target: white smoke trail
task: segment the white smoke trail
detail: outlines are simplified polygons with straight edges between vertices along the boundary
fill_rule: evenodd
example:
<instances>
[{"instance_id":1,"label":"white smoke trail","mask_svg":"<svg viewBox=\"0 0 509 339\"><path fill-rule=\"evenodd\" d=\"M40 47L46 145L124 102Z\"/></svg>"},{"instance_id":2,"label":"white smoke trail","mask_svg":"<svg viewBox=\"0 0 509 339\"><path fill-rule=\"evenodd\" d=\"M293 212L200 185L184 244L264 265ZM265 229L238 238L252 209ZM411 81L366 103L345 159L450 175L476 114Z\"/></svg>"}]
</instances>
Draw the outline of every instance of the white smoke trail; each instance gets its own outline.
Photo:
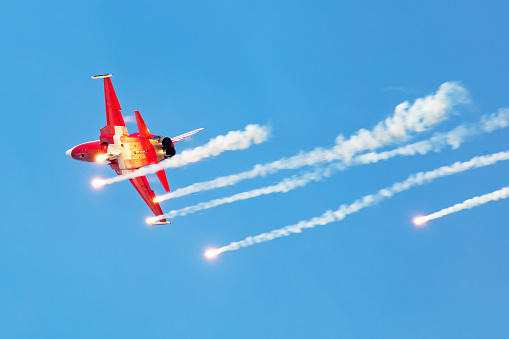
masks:
<instances>
[{"instance_id":1,"label":"white smoke trail","mask_svg":"<svg viewBox=\"0 0 509 339\"><path fill-rule=\"evenodd\" d=\"M348 139L345 139L343 135L339 135L336 139L336 144L333 149L336 156L339 156L343 161L347 161L354 155L367 150L374 150L381 147L405 141L412 137L412 132L423 132L432 128L444 120L453 112L452 109L456 105L468 103L469 99L466 89L455 83L447 82L440 86L437 92L424 98L416 99L412 106L406 101L396 106L394 114L378 124L370 131L362 129ZM284 160L292 161L292 157Z\"/></svg>"},{"instance_id":2,"label":"white smoke trail","mask_svg":"<svg viewBox=\"0 0 509 339\"><path fill-rule=\"evenodd\" d=\"M438 178L455 174L476 168L491 165L504 160L509 160L509 150L491 155L475 157L468 161L464 162L457 162L449 166L444 166L434 170L426 172L420 172L410 176L405 181L396 183L389 187L380 190L374 194L367 195L349 205L341 205L339 209L335 211L328 210L320 216L306 221L301 221L296 224L291 225L252 237L248 237L241 241L233 242L226 246L208 251L206 256L211 257L227 251L231 251L250 246L255 244L272 240L276 238L302 232L302 230L320 225L325 225L336 221L340 221L348 215L359 211L363 208L375 205L382 201L390 198L397 193L405 191L413 187L430 182Z\"/></svg>"},{"instance_id":3,"label":"white smoke trail","mask_svg":"<svg viewBox=\"0 0 509 339\"><path fill-rule=\"evenodd\" d=\"M199 161L205 158L216 156L226 151L239 150L247 149L253 144L259 144L268 140L270 130L268 126L260 126L255 124L251 124L246 126L243 131L230 131L225 136L221 135L210 140L206 145L197 147L193 149L186 150L163 162L163 166L166 168L175 168Z\"/></svg>"},{"instance_id":4,"label":"white smoke trail","mask_svg":"<svg viewBox=\"0 0 509 339\"><path fill-rule=\"evenodd\" d=\"M174 156L170 159L165 160L157 164L141 168L133 172L115 177L98 181L97 184L101 186L106 184L110 184L132 178L154 173L158 171L162 168L172 168L181 167L201 160L210 157L216 156L226 151L237 150L242 150L247 148L254 144L259 144L264 142L268 139L270 130L267 126L260 126L255 124L251 124L246 126L244 130L231 131L224 135L220 135L212 139L207 144L192 149L186 150Z\"/></svg>"},{"instance_id":5,"label":"white smoke trail","mask_svg":"<svg viewBox=\"0 0 509 339\"><path fill-rule=\"evenodd\" d=\"M396 156L424 155L431 151L437 152L450 145L454 150L470 137L487 132L491 132L499 128L506 128L509 124L509 109L500 109L498 113L482 116L479 123L475 125L461 125L448 132L437 133L429 139L399 147L393 150L378 153L376 152L371 152L352 157L348 162L344 162L340 165L334 165L331 169L341 170L353 165L363 165L389 159ZM286 166L274 166L272 162L264 165L257 165L250 170L236 174L217 178L210 181L195 183L191 185L157 197L157 201L162 201L204 191L210 190L222 187L234 185L240 181L266 175L284 169L294 169L305 166L340 160L342 155L334 154L334 149L320 151L331 153L324 157L318 157L303 158L295 159ZM267 191L273 189L266 186ZM306 184L312 181L318 180L308 180ZM298 185L295 187L302 187L305 185ZM313 158L313 162L308 160ZM283 187L289 183L287 182Z\"/></svg>"},{"instance_id":6,"label":"white smoke trail","mask_svg":"<svg viewBox=\"0 0 509 339\"><path fill-rule=\"evenodd\" d=\"M503 188L493 192L472 198L465 201L426 216L422 216L414 219L414 222L418 225L424 224L427 221L443 217L450 214L458 212L465 209L469 209L485 204L489 202L507 198L509 197L509 186Z\"/></svg>"}]
</instances>

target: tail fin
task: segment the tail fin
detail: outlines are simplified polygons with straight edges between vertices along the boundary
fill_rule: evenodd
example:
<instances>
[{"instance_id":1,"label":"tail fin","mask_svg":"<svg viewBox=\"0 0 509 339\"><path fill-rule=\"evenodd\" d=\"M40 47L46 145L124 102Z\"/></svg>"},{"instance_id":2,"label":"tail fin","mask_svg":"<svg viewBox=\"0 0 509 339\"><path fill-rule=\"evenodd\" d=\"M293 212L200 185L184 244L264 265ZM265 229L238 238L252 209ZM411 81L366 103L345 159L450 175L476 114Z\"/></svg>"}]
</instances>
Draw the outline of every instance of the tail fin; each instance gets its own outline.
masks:
<instances>
[{"instance_id":1,"label":"tail fin","mask_svg":"<svg viewBox=\"0 0 509 339\"><path fill-rule=\"evenodd\" d=\"M152 135L149 131L144 121L139 112L136 109L135 114L138 127L139 136L148 139L152 137ZM160 167L162 168L156 172L156 174L161 182L166 192L169 192L170 190L167 180L166 174L165 173L164 168Z\"/></svg>"},{"instance_id":2,"label":"tail fin","mask_svg":"<svg viewBox=\"0 0 509 339\"><path fill-rule=\"evenodd\" d=\"M152 137L152 135L149 131L144 121L139 112L136 109L135 114L138 127L139 136L147 139Z\"/></svg>"}]
</instances>

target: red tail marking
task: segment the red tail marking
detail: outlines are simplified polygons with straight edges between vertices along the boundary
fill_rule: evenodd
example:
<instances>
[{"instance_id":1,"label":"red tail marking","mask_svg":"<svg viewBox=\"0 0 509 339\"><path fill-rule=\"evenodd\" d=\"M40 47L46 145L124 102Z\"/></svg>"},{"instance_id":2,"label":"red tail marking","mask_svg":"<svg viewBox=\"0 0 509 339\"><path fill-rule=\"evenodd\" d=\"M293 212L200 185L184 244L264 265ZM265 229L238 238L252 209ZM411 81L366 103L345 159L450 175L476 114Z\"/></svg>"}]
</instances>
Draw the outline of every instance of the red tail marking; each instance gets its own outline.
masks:
<instances>
[{"instance_id":1,"label":"red tail marking","mask_svg":"<svg viewBox=\"0 0 509 339\"><path fill-rule=\"evenodd\" d=\"M138 127L139 136L148 139L152 137L152 135L149 131L144 121L139 112L140 111L135 111L135 114Z\"/></svg>"}]
</instances>

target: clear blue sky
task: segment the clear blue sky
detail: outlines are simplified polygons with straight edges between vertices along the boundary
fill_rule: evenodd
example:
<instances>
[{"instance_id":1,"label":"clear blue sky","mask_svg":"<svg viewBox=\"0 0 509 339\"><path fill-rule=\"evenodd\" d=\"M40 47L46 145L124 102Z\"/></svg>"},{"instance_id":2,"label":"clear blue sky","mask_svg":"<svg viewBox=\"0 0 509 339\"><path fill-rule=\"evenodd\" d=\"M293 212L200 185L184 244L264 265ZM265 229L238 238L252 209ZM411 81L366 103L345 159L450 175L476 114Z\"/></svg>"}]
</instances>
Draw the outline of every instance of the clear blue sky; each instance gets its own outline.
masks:
<instances>
[{"instance_id":1,"label":"clear blue sky","mask_svg":"<svg viewBox=\"0 0 509 339\"><path fill-rule=\"evenodd\" d=\"M509 337L509 245L508 200L499 201L430 222L427 228L417 229L410 222L415 213L429 213L509 184L507 162L438 180L411 190L334 224L222 255L213 262L202 258L205 247L222 245L322 214L405 178L412 173L509 149L508 129L477 137L457 150L405 158L350 169L324 181L287 193L257 198L174 219L169 227L150 228L143 222L151 212L127 181L95 190L90 185L91 178L113 176L108 166L75 162L63 156L66 150L76 144L97 139L105 120L102 82L89 79L93 74L114 73L112 80L125 116L139 109L151 131L171 137L203 126L206 130L177 145L180 149L202 145L214 136L255 123L273 126L269 142L167 172L171 189L239 171L319 146L330 147L338 134L350 135L361 128L370 128L392 113L396 104L432 93L445 81L458 81L471 93L472 103L436 129L441 131L509 106L509 46L507 42L509 4L502 1L417 1L246 1L183 2L121 1L11 1L0 4L0 75L2 166L0 249L0 338L498 338ZM248 181L236 186L161 203L165 211L271 184L294 172L281 172L271 177ZM157 194L164 191L159 183L152 183Z\"/></svg>"}]
</instances>

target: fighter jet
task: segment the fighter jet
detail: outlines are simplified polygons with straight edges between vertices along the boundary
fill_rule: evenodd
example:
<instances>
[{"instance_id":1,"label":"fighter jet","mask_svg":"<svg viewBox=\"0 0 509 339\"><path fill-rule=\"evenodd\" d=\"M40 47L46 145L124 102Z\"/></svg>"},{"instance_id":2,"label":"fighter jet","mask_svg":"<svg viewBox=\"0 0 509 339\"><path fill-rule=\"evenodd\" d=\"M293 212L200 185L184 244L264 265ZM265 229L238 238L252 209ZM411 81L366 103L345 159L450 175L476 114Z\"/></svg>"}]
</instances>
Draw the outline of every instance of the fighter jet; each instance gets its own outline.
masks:
<instances>
[{"instance_id":1,"label":"fighter jet","mask_svg":"<svg viewBox=\"0 0 509 339\"><path fill-rule=\"evenodd\" d=\"M128 134L121 112L121 107L119 103L110 78L112 74L92 76L92 79L103 79L105 97L107 125L100 130L100 136L99 140L87 142L74 147L66 151L66 156L72 159L88 162L98 162L109 161L109 165L119 175L132 172L142 167L158 163L165 159L170 158L176 154L174 143L202 130L201 128L192 131L172 138L151 134L138 111L134 111L138 128L138 133ZM163 213L159 203L154 202L155 194L144 175L129 180L155 215L162 215ZM170 191L163 166L156 174L166 191ZM165 218L149 224L168 224Z\"/></svg>"}]
</instances>

